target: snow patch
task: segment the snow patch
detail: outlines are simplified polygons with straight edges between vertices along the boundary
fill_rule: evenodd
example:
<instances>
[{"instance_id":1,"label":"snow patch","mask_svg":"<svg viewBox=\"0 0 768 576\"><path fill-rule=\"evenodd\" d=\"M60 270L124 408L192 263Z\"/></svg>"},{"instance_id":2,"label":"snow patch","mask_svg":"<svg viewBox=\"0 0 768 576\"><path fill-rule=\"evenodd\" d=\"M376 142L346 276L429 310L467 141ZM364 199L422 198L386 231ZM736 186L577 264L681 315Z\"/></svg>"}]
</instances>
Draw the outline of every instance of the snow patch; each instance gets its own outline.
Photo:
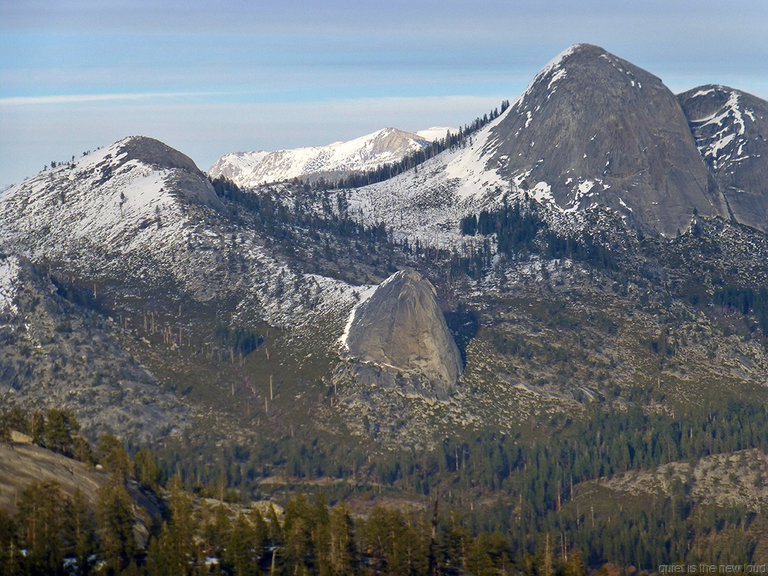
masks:
<instances>
[{"instance_id":1,"label":"snow patch","mask_svg":"<svg viewBox=\"0 0 768 576\"><path fill-rule=\"evenodd\" d=\"M701 96L705 96L711 94L715 92L714 88L704 90L700 90L695 93L690 97L692 98L696 98Z\"/></svg>"},{"instance_id":2,"label":"snow patch","mask_svg":"<svg viewBox=\"0 0 768 576\"><path fill-rule=\"evenodd\" d=\"M19 312L14 302L16 295L16 288L19 271L19 263L17 258L13 256L8 257L0 260L0 313L9 313L14 316Z\"/></svg>"},{"instance_id":3,"label":"snow patch","mask_svg":"<svg viewBox=\"0 0 768 576\"><path fill-rule=\"evenodd\" d=\"M548 90L550 90L555 83L559 80L567 75L567 71L563 68L558 68L554 73L548 84Z\"/></svg>"},{"instance_id":4,"label":"snow patch","mask_svg":"<svg viewBox=\"0 0 768 576\"><path fill-rule=\"evenodd\" d=\"M718 140L712 143L708 148L706 155L711 156L716 159L720 151L731 143L736 136L735 134L729 134L724 136Z\"/></svg>"},{"instance_id":5,"label":"snow patch","mask_svg":"<svg viewBox=\"0 0 768 576\"><path fill-rule=\"evenodd\" d=\"M619 200L620 205L630 212L633 212L633 209L626 204L621 197L618 197L618 202Z\"/></svg>"},{"instance_id":6,"label":"snow patch","mask_svg":"<svg viewBox=\"0 0 768 576\"><path fill-rule=\"evenodd\" d=\"M542 181L537 183L531 191L531 195L534 199L540 203L548 203L556 205L554 198L551 192L551 186L547 183Z\"/></svg>"},{"instance_id":7,"label":"snow patch","mask_svg":"<svg viewBox=\"0 0 768 576\"><path fill-rule=\"evenodd\" d=\"M374 285L368 286L358 292L359 296L358 303L353 307L348 316L344 331L339 340L339 343L343 350L347 351L350 349L347 341L351 327L354 321L356 313L359 307L369 299L377 289L378 287L383 286L395 276L393 275L388 278L378 286Z\"/></svg>"},{"instance_id":8,"label":"snow patch","mask_svg":"<svg viewBox=\"0 0 768 576\"><path fill-rule=\"evenodd\" d=\"M458 129L451 127L432 127L415 132L416 135L431 142L437 141L445 138L448 133L455 134Z\"/></svg>"}]
</instances>

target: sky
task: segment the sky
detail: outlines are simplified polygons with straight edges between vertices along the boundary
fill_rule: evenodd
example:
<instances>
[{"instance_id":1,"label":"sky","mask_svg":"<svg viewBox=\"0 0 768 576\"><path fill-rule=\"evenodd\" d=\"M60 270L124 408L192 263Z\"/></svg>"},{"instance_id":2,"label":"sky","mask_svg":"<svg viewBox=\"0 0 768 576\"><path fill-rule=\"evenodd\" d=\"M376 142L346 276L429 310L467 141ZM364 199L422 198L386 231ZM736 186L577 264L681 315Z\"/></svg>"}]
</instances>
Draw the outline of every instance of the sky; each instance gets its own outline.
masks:
<instances>
[{"instance_id":1,"label":"sky","mask_svg":"<svg viewBox=\"0 0 768 576\"><path fill-rule=\"evenodd\" d=\"M182 151L206 171L223 153L319 145L354 138L388 126L414 131L434 126L460 126L518 96L541 67L573 43L586 42L598 45L660 77L676 93L706 83L727 84L768 100L768 3L764 0L567 0L337 0L311 1L219 0L0 0L0 186L34 175L52 161L63 161L131 135L153 136Z\"/></svg>"}]
</instances>

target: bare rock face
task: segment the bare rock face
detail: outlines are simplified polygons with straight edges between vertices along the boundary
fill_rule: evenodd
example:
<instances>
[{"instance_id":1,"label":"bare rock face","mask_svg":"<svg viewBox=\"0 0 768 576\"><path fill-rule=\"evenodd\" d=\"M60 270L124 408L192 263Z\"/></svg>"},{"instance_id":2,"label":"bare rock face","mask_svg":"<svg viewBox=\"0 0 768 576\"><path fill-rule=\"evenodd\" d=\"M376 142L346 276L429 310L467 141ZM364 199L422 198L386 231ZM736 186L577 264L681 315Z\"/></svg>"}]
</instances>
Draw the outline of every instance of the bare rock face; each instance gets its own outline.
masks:
<instances>
[{"instance_id":1,"label":"bare rock face","mask_svg":"<svg viewBox=\"0 0 768 576\"><path fill-rule=\"evenodd\" d=\"M644 226L666 235L672 235L688 226L695 211L704 216L728 216L724 202L697 149L685 116L677 99L657 77L596 46L581 44L572 47L540 72L524 95L513 106L491 133L498 143L489 166L498 166L499 173L509 179L537 187L540 195L551 198L562 210L581 210L594 206L608 207Z\"/></svg>"},{"instance_id":2,"label":"bare rock face","mask_svg":"<svg viewBox=\"0 0 768 576\"><path fill-rule=\"evenodd\" d=\"M416 271L408 270L398 272L383 282L369 298L355 310L345 341L351 357L359 361L355 377L358 382L384 388L392 388L406 395L415 395L430 399L446 400L454 390L462 369L460 354L436 300L434 287Z\"/></svg>"},{"instance_id":3,"label":"bare rock face","mask_svg":"<svg viewBox=\"0 0 768 576\"><path fill-rule=\"evenodd\" d=\"M768 102L749 94L725 86L707 85L693 89L677 96L687 117L697 146L726 200L730 217L736 221L768 232L768 180L765 176L768 171Z\"/></svg>"}]
</instances>

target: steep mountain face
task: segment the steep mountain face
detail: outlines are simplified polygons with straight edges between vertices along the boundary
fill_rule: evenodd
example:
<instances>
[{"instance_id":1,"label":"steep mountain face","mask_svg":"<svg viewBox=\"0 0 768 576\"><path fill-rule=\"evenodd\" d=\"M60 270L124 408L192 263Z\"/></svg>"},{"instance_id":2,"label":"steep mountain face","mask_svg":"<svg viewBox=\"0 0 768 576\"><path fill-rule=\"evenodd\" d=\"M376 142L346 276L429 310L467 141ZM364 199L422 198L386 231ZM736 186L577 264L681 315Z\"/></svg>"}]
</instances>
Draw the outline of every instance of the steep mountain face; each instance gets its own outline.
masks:
<instances>
[{"instance_id":1,"label":"steep mountain face","mask_svg":"<svg viewBox=\"0 0 768 576\"><path fill-rule=\"evenodd\" d=\"M161 385L153 375L124 349L124 343L120 342L118 322L84 305L82 294L68 294L58 277L50 277L24 259L11 256L0 260L0 396L5 404L15 403L28 409L69 408L77 414L88 437L94 441L103 433L114 433L142 441L179 432L188 424L188 410L176 395Z\"/></svg>"},{"instance_id":2,"label":"steep mountain face","mask_svg":"<svg viewBox=\"0 0 768 576\"><path fill-rule=\"evenodd\" d=\"M610 208L666 235L672 235L688 226L694 210L705 216L726 215L727 211L716 188L710 185L709 173L696 148L685 117L675 97L658 78L596 46L576 44L542 70L489 137L489 165L498 165L498 172L509 180L533 189L538 198L551 200L564 211L576 211L597 205Z\"/></svg>"},{"instance_id":3,"label":"steep mountain face","mask_svg":"<svg viewBox=\"0 0 768 576\"><path fill-rule=\"evenodd\" d=\"M399 271L379 285L369 298L353 310L344 342L350 356L362 362L373 363L387 370L373 372L369 384L390 389L398 384L394 375L402 376L401 393L446 400L454 390L461 373L461 360L459 352L436 300L435 288L415 270Z\"/></svg>"},{"instance_id":4,"label":"steep mountain face","mask_svg":"<svg viewBox=\"0 0 768 576\"><path fill-rule=\"evenodd\" d=\"M292 341L287 353L304 358L300 342L320 342L325 355L342 332L356 286L289 267L267 233L251 220L233 219L205 175L185 156L150 138L129 138L36 176L0 194L0 380L4 393L29 408L71 407L91 436L108 430L130 438L158 437L177 433L199 414L189 417L190 394L209 398L218 386L237 397L228 401L222 393L221 409L247 410L255 395L253 377L244 376L235 359L250 353L263 342L274 351L286 333ZM227 368L215 363L225 357L231 358ZM301 362L279 360L296 368Z\"/></svg>"},{"instance_id":5,"label":"steep mountain face","mask_svg":"<svg viewBox=\"0 0 768 576\"><path fill-rule=\"evenodd\" d=\"M552 209L550 217L568 228L583 227L585 211L595 207L606 208L646 230L672 236L688 227L695 212L702 216L719 216L757 227L764 211L756 200L760 168L766 157L758 151L750 154L753 175L744 180L739 196L745 204L744 210L729 210L724 192L729 182L720 183L727 171L729 180L745 178L748 163L712 171L699 135L695 137L679 102L657 77L595 46L582 44L569 48L540 71L523 94L502 115L461 144L420 165L418 171L409 171L389 180L350 191L349 205L369 224L384 219L399 236L451 247L461 240L456 234L461 216L498 207L505 196L510 200L528 195ZM748 113L743 114L746 131L756 129L750 147L761 143L758 127L764 104L750 99L747 107L757 120L753 123ZM715 125L706 119L714 109L699 116L708 131ZM733 121L736 132L742 125Z\"/></svg>"},{"instance_id":6,"label":"steep mountain face","mask_svg":"<svg viewBox=\"0 0 768 576\"><path fill-rule=\"evenodd\" d=\"M737 221L764 231L768 230L768 182L765 177L768 166L768 102L746 93L724 86L707 85L696 88L679 95L678 99L687 117L699 151L709 167L726 200L731 217Z\"/></svg>"},{"instance_id":7,"label":"steep mountain face","mask_svg":"<svg viewBox=\"0 0 768 576\"><path fill-rule=\"evenodd\" d=\"M322 178L333 180L358 171L363 171L399 161L406 155L429 145L434 132L426 132L426 137L392 128L387 128L347 142L337 142L324 146L267 152L252 152L228 154L219 159L208 172L214 178L223 176L231 180L241 187L247 188L261 184L300 178L310 181ZM446 136L443 129L439 137Z\"/></svg>"}]
</instances>

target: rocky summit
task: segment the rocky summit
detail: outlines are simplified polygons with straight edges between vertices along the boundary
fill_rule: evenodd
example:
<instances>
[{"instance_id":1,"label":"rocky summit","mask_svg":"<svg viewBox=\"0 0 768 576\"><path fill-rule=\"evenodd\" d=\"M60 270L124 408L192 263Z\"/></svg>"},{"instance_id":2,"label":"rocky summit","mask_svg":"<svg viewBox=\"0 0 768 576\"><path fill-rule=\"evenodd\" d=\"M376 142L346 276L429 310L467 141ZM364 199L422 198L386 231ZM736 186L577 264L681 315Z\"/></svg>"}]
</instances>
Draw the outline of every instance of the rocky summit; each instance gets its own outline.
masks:
<instances>
[{"instance_id":1,"label":"rocky summit","mask_svg":"<svg viewBox=\"0 0 768 576\"><path fill-rule=\"evenodd\" d=\"M435 290L431 283L414 270L404 270L396 273L379 285L370 297L354 310L345 341L350 356L364 363L372 363L385 370L365 371L359 373L372 384L387 388L399 382L406 388L400 392L431 398L446 399L455 388L462 369L460 354L437 302Z\"/></svg>"},{"instance_id":2,"label":"rocky summit","mask_svg":"<svg viewBox=\"0 0 768 576\"><path fill-rule=\"evenodd\" d=\"M538 196L551 198L561 209L576 211L596 205L607 207L665 235L671 235L687 226L694 211L707 216L726 215L726 208L695 145L686 119L674 94L654 75L596 46L581 44L569 48L540 72L492 133L492 138L498 142L492 160L505 177L535 189Z\"/></svg>"}]
</instances>

